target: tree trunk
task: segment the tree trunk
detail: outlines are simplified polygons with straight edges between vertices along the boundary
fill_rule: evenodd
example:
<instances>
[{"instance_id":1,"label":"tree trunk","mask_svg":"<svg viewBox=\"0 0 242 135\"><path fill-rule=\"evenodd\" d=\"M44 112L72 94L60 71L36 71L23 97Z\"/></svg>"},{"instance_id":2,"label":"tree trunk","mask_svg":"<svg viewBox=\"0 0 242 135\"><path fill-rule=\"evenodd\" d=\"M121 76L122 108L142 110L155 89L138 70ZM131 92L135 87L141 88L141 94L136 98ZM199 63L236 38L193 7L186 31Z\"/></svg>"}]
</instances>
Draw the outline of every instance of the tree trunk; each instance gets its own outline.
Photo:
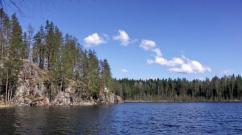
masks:
<instances>
[{"instance_id":1,"label":"tree trunk","mask_svg":"<svg viewBox=\"0 0 242 135\"><path fill-rule=\"evenodd\" d=\"M13 89L11 88L10 94L10 98L9 99L11 100L13 96Z\"/></svg>"},{"instance_id":2,"label":"tree trunk","mask_svg":"<svg viewBox=\"0 0 242 135\"><path fill-rule=\"evenodd\" d=\"M1 19L0 22L0 26L1 30L0 28L1 32L0 30L1 34L0 32L1 36L0 38L1 48L1 60L3 57L3 12L0 11L1 12L0 19Z\"/></svg>"},{"instance_id":3,"label":"tree trunk","mask_svg":"<svg viewBox=\"0 0 242 135\"><path fill-rule=\"evenodd\" d=\"M10 86L8 86L8 103L10 100L10 92L11 90Z\"/></svg>"},{"instance_id":4,"label":"tree trunk","mask_svg":"<svg viewBox=\"0 0 242 135\"><path fill-rule=\"evenodd\" d=\"M7 70L7 75L5 89L5 103L9 102L8 101L8 72Z\"/></svg>"}]
</instances>

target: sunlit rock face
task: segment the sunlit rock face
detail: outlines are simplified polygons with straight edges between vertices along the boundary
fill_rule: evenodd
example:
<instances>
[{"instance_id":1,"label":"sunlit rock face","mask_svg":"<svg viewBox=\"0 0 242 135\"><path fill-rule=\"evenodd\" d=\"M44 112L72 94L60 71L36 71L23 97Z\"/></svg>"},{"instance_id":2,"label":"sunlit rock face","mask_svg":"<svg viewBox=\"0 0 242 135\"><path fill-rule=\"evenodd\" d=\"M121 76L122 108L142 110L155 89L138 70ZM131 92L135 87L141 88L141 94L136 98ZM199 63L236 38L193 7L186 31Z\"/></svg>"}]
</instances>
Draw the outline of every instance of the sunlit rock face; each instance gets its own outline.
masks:
<instances>
[{"instance_id":1,"label":"sunlit rock face","mask_svg":"<svg viewBox=\"0 0 242 135\"><path fill-rule=\"evenodd\" d=\"M52 86L48 86L48 85L50 81L50 77L48 71L46 70L41 69L36 65L32 63L27 60L23 60L23 66L18 76L17 88L16 89L15 95L12 101L14 104L19 105L34 106L57 105L88 105L103 104L107 104L122 103L123 101L121 97L114 94L107 88L105 88L103 93L98 96L97 99L94 99L88 90L85 89L85 87L78 87L77 83L81 83L71 80L70 80L67 86L64 90L56 90L56 88L52 88ZM48 94L48 89L51 89L55 91L55 95L51 100Z\"/></svg>"},{"instance_id":2,"label":"sunlit rock face","mask_svg":"<svg viewBox=\"0 0 242 135\"><path fill-rule=\"evenodd\" d=\"M107 88L105 88L104 93L99 96L99 101L100 99L101 103L106 104L112 104L119 103L123 103L123 101L122 97L118 96L113 93Z\"/></svg>"},{"instance_id":3,"label":"sunlit rock face","mask_svg":"<svg viewBox=\"0 0 242 135\"><path fill-rule=\"evenodd\" d=\"M124 101L122 97L121 96L117 96L117 99L118 103L124 103Z\"/></svg>"},{"instance_id":4,"label":"sunlit rock face","mask_svg":"<svg viewBox=\"0 0 242 135\"><path fill-rule=\"evenodd\" d=\"M48 72L39 68L38 66L32 63L27 60L23 60L23 66L18 76L18 79L16 91L15 95L13 99L13 102L18 105L33 105L31 104L38 105L49 105L49 100L47 97L47 86L46 84L49 80Z\"/></svg>"},{"instance_id":5,"label":"sunlit rock face","mask_svg":"<svg viewBox=\"0 0 242 135\"><path fill-rule=\"evenodd\" d=\"M55 101L54 99L53 104L58 105L67 105L71 104L71 98L69 93L63 92L59 92L55 98Z\"/></svg>"}]
</instances>

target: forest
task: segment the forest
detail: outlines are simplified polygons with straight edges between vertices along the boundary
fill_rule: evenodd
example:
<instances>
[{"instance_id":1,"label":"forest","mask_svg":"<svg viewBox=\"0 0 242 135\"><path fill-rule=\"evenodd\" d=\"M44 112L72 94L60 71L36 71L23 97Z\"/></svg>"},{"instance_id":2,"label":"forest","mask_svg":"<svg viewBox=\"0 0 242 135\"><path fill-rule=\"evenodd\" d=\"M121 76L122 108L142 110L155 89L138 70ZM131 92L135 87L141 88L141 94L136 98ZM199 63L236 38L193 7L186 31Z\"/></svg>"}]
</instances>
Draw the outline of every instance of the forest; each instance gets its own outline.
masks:
<instances>
[{"instance_id":1,"label":"forest","mask_svg":"<svg viewBox=\"0 0 242 135\"><path fill-rule=\"evenodd\" d=\"M40 68L48 72L52 79L44 84L48 86L48 93L50 100L60 91L64 90L70 81L78 82L78 88L88 96L97 97L104 91L104 88L111 88L111 80L112 82L110 67L106 59L102 60L98 59L95 51L83 49L75 37L68 34L63 34L57 26L53 24L53 22L47 20L45 25L40 26L39 31L34 31L33 27L29 25L28 30L24 32L15 13L10 18L1 8L0 13L0 77L0 95L4 96L4 101L7 102L13 98L17 87L18 75L22 67L23 59L28 60L32 63L36 64Z\"/></svg>"},{"instance_id":2,"label":"forest","mask_svg":"<svg viewBox=\"0 0 242 135\"><path fill-rule=\"evenodd\" d=\"M242 78L239 74L238 76L233 75L228 76L224 76L220 78L216 76L211 79L200 80L198 79L193 80L181 79L160 79L138 80L134 80L124 79L114 80L115 86L114 88L116 93L123 96L126 100L145 101L241 101L242 97Z\"/></svg>"},{"instance_id":3,"label":"forest","mask_svg":"<svg viewBox=\"0 0 242 135\"><path fill-rule=\"evenodd\" d=\"M63 34L59 28L52 22L47 20L44 25L40 26L36 32L30 24L26 32L23 30L15 13L10 18L1 8L0 13L0 84L0 93L3 97L5 102L10 101L14 96L18 79L18 75L21 69L23 63L21 62L25 59L35 64L40 68L48 72L51 77L50 81L46 82L49 98L52 99L59 91L63 91L72 80L78 82L78 90L75 92L85 92L89 96L96 98L107 88L116 94L122 96L125 100L146 101L228 101L238 101L242 99L242 79L240 75L233 75L221 77L220 78L216 76L210 79L201 80L173 79L150 79L146 80L120 79L112 78L111 69L107 60L106 59L102 60L98 59L95 51L84 49L75 37L68 34Z\"/></svg>"}]
</instances>

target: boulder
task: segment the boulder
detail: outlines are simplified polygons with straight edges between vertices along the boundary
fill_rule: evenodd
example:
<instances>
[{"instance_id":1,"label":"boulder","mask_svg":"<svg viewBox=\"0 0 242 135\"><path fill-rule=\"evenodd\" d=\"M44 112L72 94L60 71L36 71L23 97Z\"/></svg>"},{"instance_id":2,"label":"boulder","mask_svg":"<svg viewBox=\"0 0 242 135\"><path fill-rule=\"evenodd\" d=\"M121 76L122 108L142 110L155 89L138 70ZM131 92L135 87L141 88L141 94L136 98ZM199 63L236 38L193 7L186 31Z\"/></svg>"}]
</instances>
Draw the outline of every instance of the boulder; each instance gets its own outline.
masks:
<instances>
[{"instance_id":1,"label":"boulder","mask_svg":"<svg viewBox=\"0 0 242 135\"><path fill-rule=\"evenodd\" d=\"M46 97L42 98L44 97L41 97L33 99L31 103L30 102L30 106L46 106L50 105L49 99Z\"/></svg>"},{"instance_id":2,"label":"boulder","mask_svg":"<svg viewBox=\"0 0 242 135\"><path fill-rule=\"evenodd\" d=\"M124 103L123 98L121 96L117 96L117 102L120 103Z\"/></svg>"},{"instance_id":3,"label":"boulder","mask_svg":"<svg viewBox=\"0 0 242 135\"><path fill-rule=\"evenodd\" d=\"M61 92L63 91L59 92L52 103L52 105L69 105L73 104L73 97L69 95L71 94L67 92Z\"/></svg>"}]
</instances>

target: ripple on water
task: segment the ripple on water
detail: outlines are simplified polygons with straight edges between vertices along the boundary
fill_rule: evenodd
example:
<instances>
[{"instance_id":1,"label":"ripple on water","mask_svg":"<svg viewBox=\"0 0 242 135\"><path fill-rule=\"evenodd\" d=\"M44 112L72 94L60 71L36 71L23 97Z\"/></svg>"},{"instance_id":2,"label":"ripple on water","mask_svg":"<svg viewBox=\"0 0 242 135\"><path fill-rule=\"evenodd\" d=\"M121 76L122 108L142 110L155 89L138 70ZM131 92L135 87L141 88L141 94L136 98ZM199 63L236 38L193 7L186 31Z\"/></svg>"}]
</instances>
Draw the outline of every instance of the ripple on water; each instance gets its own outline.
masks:
<instances>
[{"instance_id":1,"label":"ripple on water","mask_svg":"<svg viewBox=\"0 0 242 135\"><path fill-rule=\"evenodd\" d=\"M10 109L0 109L0 134L75 134L97 134L104 135L109 134L120 135L139 134L146 135L169 134L236 134L240 135L242 132L242 104L236 103L127 103L111 106L87 107L52 107L48 108L40 107L36 108L24 107L18 107Z\"/></svg>"}]
</instances>

